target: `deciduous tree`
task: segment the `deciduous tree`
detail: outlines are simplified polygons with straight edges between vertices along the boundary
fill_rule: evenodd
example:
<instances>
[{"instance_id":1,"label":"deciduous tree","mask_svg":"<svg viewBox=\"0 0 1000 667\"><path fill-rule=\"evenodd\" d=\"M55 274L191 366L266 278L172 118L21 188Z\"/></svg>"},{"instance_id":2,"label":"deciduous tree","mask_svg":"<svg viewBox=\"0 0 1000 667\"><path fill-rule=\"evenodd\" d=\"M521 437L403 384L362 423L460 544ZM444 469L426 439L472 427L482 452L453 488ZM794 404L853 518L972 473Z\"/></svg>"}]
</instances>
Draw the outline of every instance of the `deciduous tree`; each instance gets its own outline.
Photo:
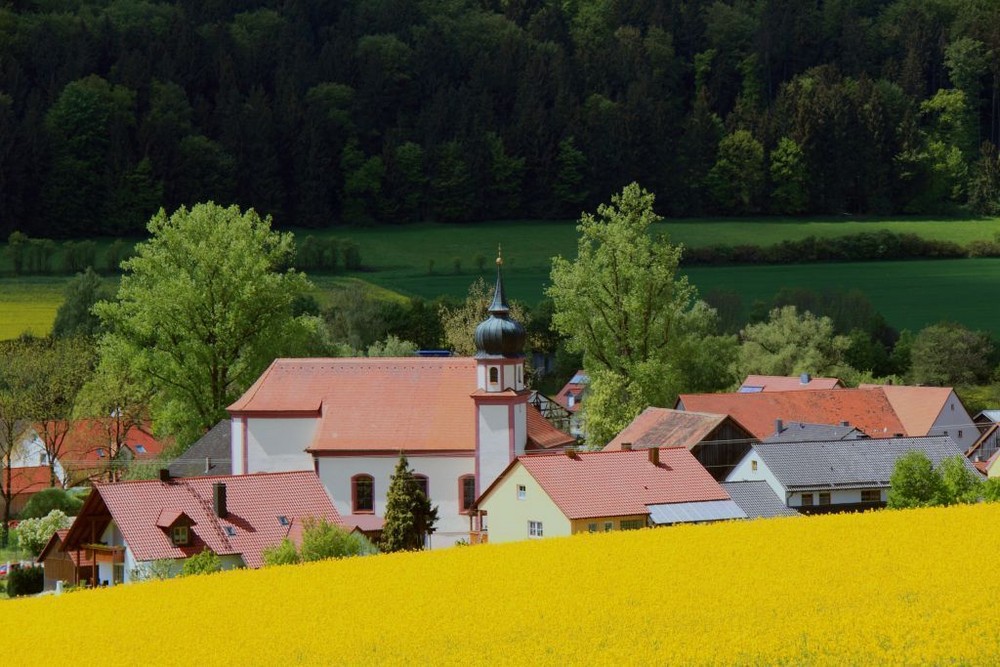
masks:
<instances>
[{"instance_id":1,"label":"deciduous tree","mask_svg":"<svg viewBox=\"0 0 1000 667\"><path fill-rule=\"evenodd\" d=\"M970 330L957 323L942 322L923 328L914 338L910 352L912 361L908 378L911 383L939 386L973 385L982 383L988 380L995 350L990 336L985 332Z\"/></svg>"},{"instance_id":2,"label":"deciduous tree","mask_svg":"<svg viewBox=\"0 0 1000 667\"><path fill-rule=\"evenodd\" d=\"M162 210L148 223L152 239L136 246L136 255L122 264L125 269L115 301L98 303L95 310L108 330L101 340L101 364L123 364L155 390L153 416L167 432L174 432L181 443L190 441L225 416L225 407L238 397L276 356L306 353L320 327L316 317L291 316L292 301L311 286L303 273L288 269L294 251L292 235L272 232L270 218L261 219L252 209L242 213L236 205L226 208L210 203L179 209L169 216Z\"/></svg>"},{"instance_id":3,"label":"deciduous tree","mask_svg":"<svg viewBox=\"0 0 1000 667\"><path fill-rule=\"evenodd\" d=\"M805 372L838 376L845 368L844 354L850 346L848 337L835 335L832 320L827 317L817 317L810 312L799 313L794 305L771 310L768 321L749 325L741 333L741 342L735 365L735 374L741 378L749 374L780 375L795 375Z\"/></svg>"},{"instance_id":4,"label":"deciduous tree","mask_svg":"<svg viewBox=\"0 0 1000 667\"><path fill-rule=\"evenodd\" d=\"M612 197L611 205L599 205L596 216L585 212L580 221L576 261L554 257L548 295L554 302L553 327L567 337L568 349L583 353L585 368L591 380L590 394L584 408L588 443L602 445L648 405L670 405L679 392L690 387L689 367L682 363L682 350L688 354L705 346L717 346L718 356L725 360L725 340L713 335L714 311L698 304L696 291L678 271L682 248L672 245L665 235L651 236L650 226L660 219L653 210L654 196L634 183Z\"/></svg>"},{"instance_id":5,"label":"deciduous tree","mask_svg":"<svg viewBox=\"0 0 1000 667\"><path fill-rule=\"evenodd\" d=\"M64 293L64 300L57 311L51 335L57 338L69 336L96 336L100 331L100 320L92 310L93 306L99 301L109 298L111 293L103 280L92 268L88 267L83 273L79 273L67 283Z\"/></svg>"}]
</instances>

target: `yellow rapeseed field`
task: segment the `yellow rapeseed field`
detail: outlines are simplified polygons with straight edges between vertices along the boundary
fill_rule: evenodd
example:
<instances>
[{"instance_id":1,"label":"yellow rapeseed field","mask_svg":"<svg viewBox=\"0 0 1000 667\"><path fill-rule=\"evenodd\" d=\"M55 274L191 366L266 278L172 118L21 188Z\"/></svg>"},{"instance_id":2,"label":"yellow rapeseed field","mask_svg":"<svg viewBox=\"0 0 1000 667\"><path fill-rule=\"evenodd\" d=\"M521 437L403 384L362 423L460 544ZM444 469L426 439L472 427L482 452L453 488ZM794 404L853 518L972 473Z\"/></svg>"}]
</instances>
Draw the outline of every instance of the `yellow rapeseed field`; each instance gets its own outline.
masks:
<instances>
[{"instance_id":1,"label":"yellow rapeseed field","mask_svg":"<svg viewBox=\"0 0 1000 667\"><path fill-rule=\"evenodd\" d=\"M1000 504L950 508L787 519L659 529L337 561L256 571L242 571L0 603L5 625L0 646L0 665L71 665L510 664L836 664L1000 664L1000 650L994 626L1000 607L991 567L1000 550Z\"/></svg>"}]
</instances>

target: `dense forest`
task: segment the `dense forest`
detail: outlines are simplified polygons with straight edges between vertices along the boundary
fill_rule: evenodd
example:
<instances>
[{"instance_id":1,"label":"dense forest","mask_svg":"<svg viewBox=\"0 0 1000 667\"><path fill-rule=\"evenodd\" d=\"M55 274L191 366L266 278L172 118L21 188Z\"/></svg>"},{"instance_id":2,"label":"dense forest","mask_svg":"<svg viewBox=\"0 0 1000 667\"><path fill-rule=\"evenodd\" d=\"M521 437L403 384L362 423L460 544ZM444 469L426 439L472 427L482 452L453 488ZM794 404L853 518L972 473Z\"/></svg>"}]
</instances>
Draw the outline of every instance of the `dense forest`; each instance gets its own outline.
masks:
<instances>
[{"instance_id":1,"label":"dense forest","mask_svg":"<svg viewBox=\"0 0 1000 667\"><path fill-rule=\"evenodd\" d=\"M941 213L963 207L993 214L1000 206L1000 4L987 0L628 0L183 0L157 3L140 0L7 0L0 3L0 234L65 237L140 233L152 211L210 199L273 214L278 225L303 227L516 218L575 217L633 180L655 192L666 215Z\"/></svg>"}]
</instances>

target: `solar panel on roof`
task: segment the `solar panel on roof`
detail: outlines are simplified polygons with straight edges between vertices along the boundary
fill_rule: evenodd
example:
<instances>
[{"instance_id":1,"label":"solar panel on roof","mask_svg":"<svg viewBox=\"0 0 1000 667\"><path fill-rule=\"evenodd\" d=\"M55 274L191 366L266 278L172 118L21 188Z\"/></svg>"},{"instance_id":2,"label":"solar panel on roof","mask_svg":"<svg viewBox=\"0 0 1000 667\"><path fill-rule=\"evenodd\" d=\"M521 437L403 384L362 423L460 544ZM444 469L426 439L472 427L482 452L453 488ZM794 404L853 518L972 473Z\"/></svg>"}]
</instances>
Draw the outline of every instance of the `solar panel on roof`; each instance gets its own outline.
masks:
<instances>
[{"instance_id":1,"label":"solar panel on roof","mask_svg":"<svg viewBox=\"0 0 1000 667\"><path fill-rule=\"evenodd\" d=\"M585 384L589 382L589 377L584 374L576 374L570 379L570 384Z\"/></svg>"},{"instance_id":2,"label":"solar panel on roof","mask_svg":"<svg viewBox=\"0 0 1000 667\"><path fill-rule=\"evenodd\" d=\"M741 386L737 391L737 393L760 393L764 390L762 386Z\"/></svg>"},{"instance_id":3,"label":"solar panel on roof","mask_svg":"<svg viewBox=\"0 0 1000 667\"><path fill-rule=\"evenodd\" d=\"M714 521L732 519L744 519L748 516L731 500L709 501L648 505L651 520L658 525L693 522Z\"/></svg>"}]
</instances>

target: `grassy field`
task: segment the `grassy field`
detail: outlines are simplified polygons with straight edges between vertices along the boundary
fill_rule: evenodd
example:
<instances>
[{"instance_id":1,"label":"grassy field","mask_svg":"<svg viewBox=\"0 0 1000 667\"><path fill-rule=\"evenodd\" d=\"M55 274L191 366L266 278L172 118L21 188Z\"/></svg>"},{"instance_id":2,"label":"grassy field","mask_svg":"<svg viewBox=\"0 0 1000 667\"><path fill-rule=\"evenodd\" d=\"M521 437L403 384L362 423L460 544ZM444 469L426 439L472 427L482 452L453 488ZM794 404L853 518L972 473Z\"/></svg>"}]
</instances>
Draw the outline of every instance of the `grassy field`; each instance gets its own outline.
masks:
<instances>
[{"instance_id":1,"label":"grassy field","mask_svg":"<svg viewBox=\"0 0 1000 667\"><path fill-rule=\"evenodd\" d=\"M323 230L297 230L297 235L332 235L357 241L366 270L347 276L312 275L321 304L328 304L331 291L361 281L384 298L464 296L470 283L478 276L491 277L497 244L502 242L508 295L530 305L542 298L553 255L575 256L576 221L507 221L457 225L426 223L395 227ZM1000 259L886 262L776 266L705 267L689 269L688 275L703 294L718 288L740 293L747 310L756 299L769 299L784 286L801 286L819 290L837 288L863 290L894 327L915 329L944 318L1000 334L1000 313L985 307L984 295L995 293L1000 284ZM693 247L718 243L767 245L811 236L829 237L885 229L898 233L915 233L928 238L952 240L964 244L977 239L991 239L1000 232L1000 219L953 219L859 220L851 218L793 220L763 218L734 220L669 220L658 225L672 240ZM66 277L0 279L0 338L13 337L27 329L41 335L50 329Z\"/></svg>"}]
</instances>

